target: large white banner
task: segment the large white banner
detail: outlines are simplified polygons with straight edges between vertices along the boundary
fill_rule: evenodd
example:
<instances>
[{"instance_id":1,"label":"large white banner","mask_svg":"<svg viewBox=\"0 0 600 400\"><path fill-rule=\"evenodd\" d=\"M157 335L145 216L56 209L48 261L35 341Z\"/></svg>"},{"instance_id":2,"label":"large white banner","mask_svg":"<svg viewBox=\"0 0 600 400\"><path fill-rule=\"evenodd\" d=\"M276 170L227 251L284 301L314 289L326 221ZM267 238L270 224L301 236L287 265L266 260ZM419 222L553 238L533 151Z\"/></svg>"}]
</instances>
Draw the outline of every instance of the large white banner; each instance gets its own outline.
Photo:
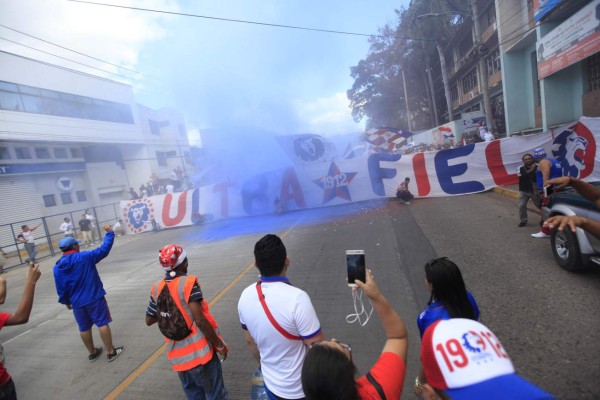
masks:
<instances>
[{"instance_id":1,"label":"large white banner","mask_svg":"<svg viewBox=\"0 0 600 400\"><path fill-rule=\"evenodd\" d=\"M409 188L416 197L427 197L460 195L485 191L497 186L514 184L518 182L516 171L523 155L538 147L544 147L549 157L554 158L561 163L563 174L592 181L600 180L600 168L594 168L599 162L596 143L600 135L600 118L582 118L577 122L540 135L517 136L438 151L404 155L384 152L356 154L346 158L347 153L327 162L299 163L240 179L222 174L223 178L220 182L189 191L121 202L122 215L130 232L137 233L152 229L152 219L165 228L189 225L201 221L208 215L213 219L274 213L276 201L288 211L342 204L384 197L394 197L398 185L407 177L411 179Z\"/></svg>"}]
</instances>

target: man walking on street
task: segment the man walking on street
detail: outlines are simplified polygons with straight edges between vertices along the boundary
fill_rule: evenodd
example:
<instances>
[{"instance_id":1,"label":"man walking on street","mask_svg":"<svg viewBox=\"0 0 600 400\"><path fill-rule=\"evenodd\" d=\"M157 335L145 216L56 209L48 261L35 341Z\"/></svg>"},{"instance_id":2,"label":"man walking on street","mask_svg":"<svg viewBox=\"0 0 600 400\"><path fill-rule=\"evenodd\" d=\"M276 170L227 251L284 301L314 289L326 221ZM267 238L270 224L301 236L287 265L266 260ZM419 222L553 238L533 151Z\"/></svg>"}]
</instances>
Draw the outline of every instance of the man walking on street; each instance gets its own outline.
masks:
<instances>
[{"instance_id":1,"label":"man walking on street","mask_svg":"<svg viewBox=\"0 0 600 400\"><path fill-rule=\"evenodd\" d=\"M22 225L22 230L17 236L17 240L22 243L24 243L25 248L28 254L28 260L25 261L35 262L37 253L38 253L35 243L35 238L34 240L33 232L42 224L38 224L38 225L32 228L28 227L28 225Z\"/></svg>"},{"instance_id":2,"label":"man walking on street","mask_svg":"<svg viewBox=\"0 0 600 400\"><path fill-rule=\"evenodd\" d=\"M210 313L208 303L204 300L200 286L196 277L187 275L188 263L186 251L180 246L172 244L162 248L159 253L159 261L166 274L165 278L153 284L145 319L148 327L158 322L159 329L165 337L169 360L173 369L177 372L187 399L229 400L224 384L220 357L225 361L229 349L219 335L217 322Z\"/></svg>"},{"instance_id":3,"label":"man walking on street","mask_svg":"<svg viewBox=\"0 0 600 400\"><path fill-rule=\"evenodd\" d=\"M63 239L58 243L63 255L56 263L53 269L59 303L66 305L73 313L79 327L81 338L89 353L89 361L96 361L103 351L103 347L95 347L91 329L94 324L99 328L100 336L108 352L107 357L109 362L114 361L124 350L124 346L113 347L112 335L109 325L112 320L105 296L106 292L95 265L108 256L114 241L114 233L109 224L103 227L107 233L101 246L91 251L80 252L79 241L69 237Z\"/></svg>"},{"instance_id":4,"label":"man walking on street","mask_svg":"<svg viewBox=\"0 0 600 400\"><path fill-rule=\"evenodd\" d=\"M65 217L63 222L59 228L64 234L64 237L73 237L74 239L74 229L70 219L71 218Z\"/></svg>"},{"instance_id":5,"label":"man walking on street","mask_svg":"<svg viewBox=\"0 0 600 400\"><path fill-rule=\"evenodd\" d=\"M533 156L534 160L538 165L536 173L536 186L541 196L543 196L543 188L547 186L547 181L551 179L557 178L562 176L562 171L560 163L556 160L548 157L543 147L534 149ZM535 238L547 238L551 236L551 229L547 226L543 226L543 216L542 216L540 232L530 235Z\"/></svg>"},{"instance_id":6,"label":"man walking on street","mask_svg":"<svg viewBox=\"0 0 600 400\"><path fill-rule=\"evenodd\" d=\"M305 397L302 389L301 376L302 366L310 344L324 339L316 313L307 293L291 285L286 275L290 263L284 244L278 236L270 234L260 239L254 247L255 263L261 274L259 282L251 285L244 290L238 302L238 313L248 348L251 354L260 364L265 384L265 388L271 399L301 399Z\"/></svg>"},{"instance_id":7,"label":"man walking on street","mask_svg":"<svg viewBox=\"0 0 600 400\"><path fill-rule=\"evenodd\" d=\"M526 154L522 156L523 165L518 168L517 174L519 178L519 215L520 221L517 227L522 227L526 226L528 222L527 205L529 198L538 209L541 206L539 193L536 184L536 176L537 164L534 163L533 156L530 154Z\"/></svg>"}]
</instances>

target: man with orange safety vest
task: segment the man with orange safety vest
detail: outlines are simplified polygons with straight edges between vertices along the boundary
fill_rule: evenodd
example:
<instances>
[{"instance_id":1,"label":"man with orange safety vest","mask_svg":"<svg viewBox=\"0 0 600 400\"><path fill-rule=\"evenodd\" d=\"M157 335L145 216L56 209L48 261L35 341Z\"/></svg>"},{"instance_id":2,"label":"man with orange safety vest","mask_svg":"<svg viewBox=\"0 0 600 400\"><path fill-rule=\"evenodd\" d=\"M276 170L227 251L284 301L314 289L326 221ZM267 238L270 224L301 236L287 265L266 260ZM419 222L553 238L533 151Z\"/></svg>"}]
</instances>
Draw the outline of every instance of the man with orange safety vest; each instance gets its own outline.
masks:
<instances>
[{"instance_id":1,"label":"man with orange safety vest","mask_svg":"<svg viewBox=\"0 0 600 400\"><path fill-rule=\"evenodd\" d=\"M159 314L174 313L162 309L158 310L157 303L161 304L160 298L162 290L167 286L168 292L185 321L188 335L178 340L169 339L161 328L165 337L169 360L174 371L176 371L181 382L187 399L201 399L228 400L228 394L224 384L220 359L225 360L229 349L218 333L218 326L214 318L210 313L208 304L203 298L201 289L196 276L187 276L188 262L186 251L178 245L172 244L162 248L159 253L159 260L162 267L166 272L165 278L152 284L150 299L146 313L146 324L150 326L158 322L160 327Z\"/></svg>"}]
</instances>

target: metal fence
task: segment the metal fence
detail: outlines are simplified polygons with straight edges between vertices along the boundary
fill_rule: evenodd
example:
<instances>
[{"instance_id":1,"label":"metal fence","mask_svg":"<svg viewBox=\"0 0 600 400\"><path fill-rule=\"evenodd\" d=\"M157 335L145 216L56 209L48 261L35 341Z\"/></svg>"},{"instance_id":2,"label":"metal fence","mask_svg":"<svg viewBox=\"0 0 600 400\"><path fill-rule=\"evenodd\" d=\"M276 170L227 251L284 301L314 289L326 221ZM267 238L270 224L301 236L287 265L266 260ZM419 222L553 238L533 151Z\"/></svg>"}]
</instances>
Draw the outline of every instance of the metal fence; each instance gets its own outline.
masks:
<instances>
[{"instance_id":1,"label":"metal fence","mask_svg":"<svg viewBox=\"0 0 600 400\"><path fill-rule=\"evenodd\" d=\"M92 207L44 217L12 222L12 223L0 225L0 247L5 254L4 259L4 264L0 266L0 270L24 264L28 256L23 243L17 241L17 236L22 230L22 226L26 225L31 228L38 227L33 231L37 252L36 260L53 256L60 252L58 242L65 236L59 228L64 221L64 217L69 217L74 228L76 237L81 238L81 233L78 222L82 217L86 210L90 210L96 221L96 228L92 228L92 235L95 240L102 240L102 226L106 224L114 224L119 217L119 202L96 207Z\"/></svg>"}]
</instances>

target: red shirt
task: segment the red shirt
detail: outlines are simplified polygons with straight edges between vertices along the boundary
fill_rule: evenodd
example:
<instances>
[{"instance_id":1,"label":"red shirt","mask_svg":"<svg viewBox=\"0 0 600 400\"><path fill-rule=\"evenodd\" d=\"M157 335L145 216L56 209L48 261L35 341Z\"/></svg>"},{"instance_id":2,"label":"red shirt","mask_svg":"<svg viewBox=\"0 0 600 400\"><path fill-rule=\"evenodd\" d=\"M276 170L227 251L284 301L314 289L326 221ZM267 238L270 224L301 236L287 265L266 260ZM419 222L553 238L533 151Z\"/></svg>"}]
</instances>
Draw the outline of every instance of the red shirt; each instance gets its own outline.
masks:
<instances>
[{"instance_id":1,"label":"red shirt","mask_svg":"<svg viewBox=\"0 0 600 400\"><path fill-rule=\"evenodd\" d=\"M11 378L3 364L3 363L0 362L0 387L6 384ZM0 312L0 330L3 328L11 314L2 312Z\"/></svg>"},{"instance_id":2,"label":"red shirt","mask_svg":"<svg viewBox=\"0 0 600 400\"><path fill-rule=\"evenodd\" d=\"M400 399L402 392L406 370L406 366L401 357L391 352L384 352L370 371L371 375L379 384L383 390L387 400ZM369 381L365 375L356 380L359 395L362 400L372 399L375 400L381 399L376 389Z\"/></svg>"}]
</instances>

